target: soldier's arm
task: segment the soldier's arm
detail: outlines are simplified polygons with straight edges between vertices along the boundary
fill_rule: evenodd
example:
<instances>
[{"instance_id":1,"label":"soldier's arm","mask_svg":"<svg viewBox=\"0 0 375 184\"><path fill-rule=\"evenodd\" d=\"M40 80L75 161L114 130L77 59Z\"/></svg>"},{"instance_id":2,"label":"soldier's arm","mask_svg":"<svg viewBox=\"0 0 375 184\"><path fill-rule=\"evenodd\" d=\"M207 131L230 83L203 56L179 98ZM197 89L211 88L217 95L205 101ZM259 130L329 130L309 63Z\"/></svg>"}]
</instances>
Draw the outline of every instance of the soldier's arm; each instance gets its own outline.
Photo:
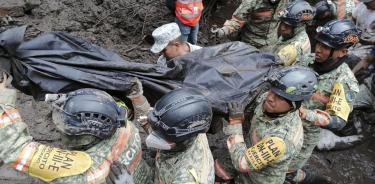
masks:
<instances>
[{"instance_id":1,"label":"soldier's arm","mask_svg":"<svg viewBox=\"0 0 375 184\"><path fill-rule=\"evenodd\" d=\"M231 33L239 30L245 25L246 21L249 17L249 11L250 13L253 9L254 5L256 2L256 0L243 0L239 7L236 10L233 14L231 19L226 21L224 24L223 28L225 29L227 35Z\"/></svg>"},{"instance_id":2,"label":"soldier's arm","mask_svg":"<svg viewBox=\"0 0 375 184\"><path fill-rule=\"evenodd\" d=\"M230 125L226 127L225 134L231 134L227 140L227 144L231 157L232 163L237 171L242 172L255 172L260 170L272 164L280 162L283 158L285 154L286 147L285 143L281 138L277 137L268 137L261 140L256 144L249 148L246 147L242 133L242 127L241 123L236 125Z\"/></svg>"},{"instance_id":3,"label":"soldier's arm","mask_svg":"<svg viewBox=\"0 0 375 184\"><path fill-rule=\"evenodd\" d=\"M326 110L324 111L317 109L313 110L305 109L300 109L300 114L301 118L311 122L318 126L325 127L332 130L340 130L346 125L347 119L349 115L353 108L353 101L357 93L357 90L351 90L346 84L336 83L332 92L331 96L329 97L329 101L326 105Z\"/></svg>"},{"instance_id":4,"label":"soldier's arm","mask_svg":"<svg viewBox=\"0 0 375 184\"><path fill-rule=\"evenodd\" d=\"M0 87L0 160L1 160L15 170L23 172L47 182L50 182L55 179L68 176L78 175L86 171L91 165L91 159L89 155L79 152L72 152L51 147L32 141L32 137L30 136L26 125L22 120L18 111L15 107L16 95L16 90L3 87ZM81 162L76 161L81 159L85 160Z\"/></svg>"},{"instance_id":5,"label":"soldier's arm","mask_svg":"<svg viewBox=\"0 0 375 184\"><path fill-rule=\"evenodd\" d=\"M143 94L143 90L142 83L137 78L133 78L132 81L134 83L130 93L126 96L131 100L134 110L134 117L135 121L139 123L146 132L146 133L150 133L151 132L151 128L148 123L147 120L147 115L150 110L151 110L151 106L146 98Z\"/></svg>"},{"instance_id":6,"label":"soldier's arm","mask_svg":"<svg viewBox=\"0 0 375 184\"><path fill-rule=\"evenodd\" d=\"M281 138L274 136L267 137L261 140L248 149L245 143L243 135L242 124L244 121L244 107L241 103L235 102L228 103L229 115L229 125L224 127L223 132L229 136L227 140L227 144L229 151L232 163L236 170L240 172L248 172L257 171L271 164L276 163L283 159L285 153L286 147L285 142ZM258 100L263 99L267 93L264 93Z\"/></svg>"}]
</instances>

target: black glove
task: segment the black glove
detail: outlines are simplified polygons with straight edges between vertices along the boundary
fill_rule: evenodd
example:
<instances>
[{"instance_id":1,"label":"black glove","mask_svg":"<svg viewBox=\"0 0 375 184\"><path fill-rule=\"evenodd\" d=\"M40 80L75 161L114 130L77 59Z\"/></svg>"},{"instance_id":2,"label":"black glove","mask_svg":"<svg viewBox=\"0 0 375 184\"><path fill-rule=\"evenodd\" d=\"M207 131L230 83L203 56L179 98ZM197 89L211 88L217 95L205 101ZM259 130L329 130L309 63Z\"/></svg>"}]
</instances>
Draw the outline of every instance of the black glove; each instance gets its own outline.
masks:
<instances>
[{"instance_id":1,"label":"black glove","mask_svg":"<svg viewBox=\"0 0 375 184\"><path fill-rule=\"evenodd\" d=\"M106 183L109 184L134 184L133 178L132 177L127 170L126 166L117 161L116 161L112 164L111 169L111 170L109 174L106 178Z\"/></svg>"},{"instance_id":2,"label":"black glove","mask_svg":"<svg viewBox=\"0 0 375 184\"><path fill-rule=\"evenodd\" d=\"M244 105L243 107L242 103L236 102L229 102L228 104L229 116L230 124L234 124L232 123L235 122L242 121L239 123L242 123L244 119Z\"/></svg>"},{"instance_id":3,"label":"black glove","mask_svg":"<svg viewBox=\"0 0 375 184\"><path fill-rule=\"evenodd\" d=\"M138 78L134 77L130 80L130 81L132 85L131 89L127 95L128 98L130 99L141 96L143 93L143 87L141 82Z\"/></svg>"}]
</instances>

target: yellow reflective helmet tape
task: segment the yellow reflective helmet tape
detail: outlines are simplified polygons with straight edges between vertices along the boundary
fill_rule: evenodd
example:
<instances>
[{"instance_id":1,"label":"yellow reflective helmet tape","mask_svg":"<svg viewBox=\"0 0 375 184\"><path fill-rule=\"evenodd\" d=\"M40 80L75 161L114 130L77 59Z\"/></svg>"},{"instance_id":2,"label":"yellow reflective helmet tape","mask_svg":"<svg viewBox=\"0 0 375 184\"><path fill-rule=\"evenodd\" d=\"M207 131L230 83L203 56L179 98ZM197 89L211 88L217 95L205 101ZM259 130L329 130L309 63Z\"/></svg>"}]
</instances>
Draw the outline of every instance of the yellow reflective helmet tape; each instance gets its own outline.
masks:
<instances>
[{"instance_id":1,"label":"yellow reflective helmet tape","mask_svg":"<svg viewBox=\"0 0 375 184\"><path fill-rule=\"evenodd\" d=\"M45 145L39 144L34 154L31 161L28 171L29 175L36 177L44 181L49 182L55 179L63 177L76 175L81 174L88 170L91 167L92 163L91 157L87 153L79 151L70 151L52 147Z\"/></svg>"},{"instance_id":2,"label":"yellow reflective helmet tape","mask_svg":"<svg viewBox=\"0 0 375 184\"><path fill-rule=\"evenodd\" d=\"M288 45L284 47L277 53L277 54L280 58L284 66L289 66L293 65L296 61L297 57L298 54L297 49L294 45Z\"/></svg>"},{"instance_id":3,"label":"yellow reflective helmet tape","mask_svg":"<svg viewBox=\"0 0 375 184\"><path fill-rule=\"evenodd\" d=\"M254 170L259 170L277 161L278 161L284 156L286 148L285 142L281 138L275 137L269 137L263 139L255 145L248 149L247 149L245 154L247 159L249 163L253 166Z\"/></svg>"},{"instance_id":4,"label":"yellow reflective helmet tape","mask_svg":"<svg viewBox=\"0 0 375 184\"><path fill-rule=\"evenodd\" d=\"M326 112L331 113L329 114L337 116L339 117L346 121L347 121L350 111L350 106L346 98L346 94L343 85L340 83L336 83L333 88L332 93L326 107Z\"/></svg>"}]
</instances>

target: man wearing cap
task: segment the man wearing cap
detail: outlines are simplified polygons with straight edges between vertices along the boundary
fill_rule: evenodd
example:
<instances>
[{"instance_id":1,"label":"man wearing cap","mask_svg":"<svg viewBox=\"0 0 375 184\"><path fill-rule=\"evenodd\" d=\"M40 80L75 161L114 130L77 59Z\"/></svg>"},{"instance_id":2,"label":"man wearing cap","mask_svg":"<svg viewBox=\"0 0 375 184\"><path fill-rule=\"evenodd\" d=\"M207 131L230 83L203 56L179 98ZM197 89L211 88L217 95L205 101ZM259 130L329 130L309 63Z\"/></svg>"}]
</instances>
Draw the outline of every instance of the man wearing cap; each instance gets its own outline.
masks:
<instances>
[{"instance_id":1,"label":"man wearing cap","mask_svg":"<svg viewBox=\"0 0 375 184\"><path fill-rule=\"evenodd\" d=\"M360 37L360 44L357 44L355 48L353 48L353 54L363 59L369 54L372 48L372 45L375 45L375 0L359 0L360 2L356 7L353 12L353 18L356 23L357 28L362 31L362 33Z\"/></svg>"},{"instance_id":2,"label":"man wearing cap","mask_svg":"<svg viewBox=\"0 0 375 184\"><path fill-rule=\"evenodd\" d=\"M162 51L162 55L158 58L157 63L157 64L165 66L167 66L167 61L168 61L176 57L185 55L186 54L202 48L202 47L195 45L193 45L189 43L182 40L181 35L180 29L176 23L168 23L170 24L166 24L159 27L153 31L152 35L154 39L154 44L151 48L151 52L156 53L161 53Z\"/></svg>"}]
</instances>

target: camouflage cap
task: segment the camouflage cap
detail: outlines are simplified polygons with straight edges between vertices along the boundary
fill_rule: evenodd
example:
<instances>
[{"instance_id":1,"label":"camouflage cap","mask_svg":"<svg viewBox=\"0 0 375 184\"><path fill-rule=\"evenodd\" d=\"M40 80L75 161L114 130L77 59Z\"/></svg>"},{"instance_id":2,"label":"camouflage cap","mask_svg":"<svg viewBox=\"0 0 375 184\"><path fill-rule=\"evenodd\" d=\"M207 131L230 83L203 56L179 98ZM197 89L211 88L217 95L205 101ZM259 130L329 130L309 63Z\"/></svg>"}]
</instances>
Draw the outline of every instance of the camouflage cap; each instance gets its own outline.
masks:
<instances>
[{"instance_id":1,"label":"camouflage cap","mask_svg":"<svg viewBox=\"0 0 375 184\"><path fill-rule=\"evenodd\" d=\"M151 48L151 52L155 53L159 53L167 46L169 42L181 36L181 33L179 28L177 24L175 23L168 23L170 24L166 24L159 27L152 32L152 35L154 39L154 44Z\"/></svg>"}]
</instances>

